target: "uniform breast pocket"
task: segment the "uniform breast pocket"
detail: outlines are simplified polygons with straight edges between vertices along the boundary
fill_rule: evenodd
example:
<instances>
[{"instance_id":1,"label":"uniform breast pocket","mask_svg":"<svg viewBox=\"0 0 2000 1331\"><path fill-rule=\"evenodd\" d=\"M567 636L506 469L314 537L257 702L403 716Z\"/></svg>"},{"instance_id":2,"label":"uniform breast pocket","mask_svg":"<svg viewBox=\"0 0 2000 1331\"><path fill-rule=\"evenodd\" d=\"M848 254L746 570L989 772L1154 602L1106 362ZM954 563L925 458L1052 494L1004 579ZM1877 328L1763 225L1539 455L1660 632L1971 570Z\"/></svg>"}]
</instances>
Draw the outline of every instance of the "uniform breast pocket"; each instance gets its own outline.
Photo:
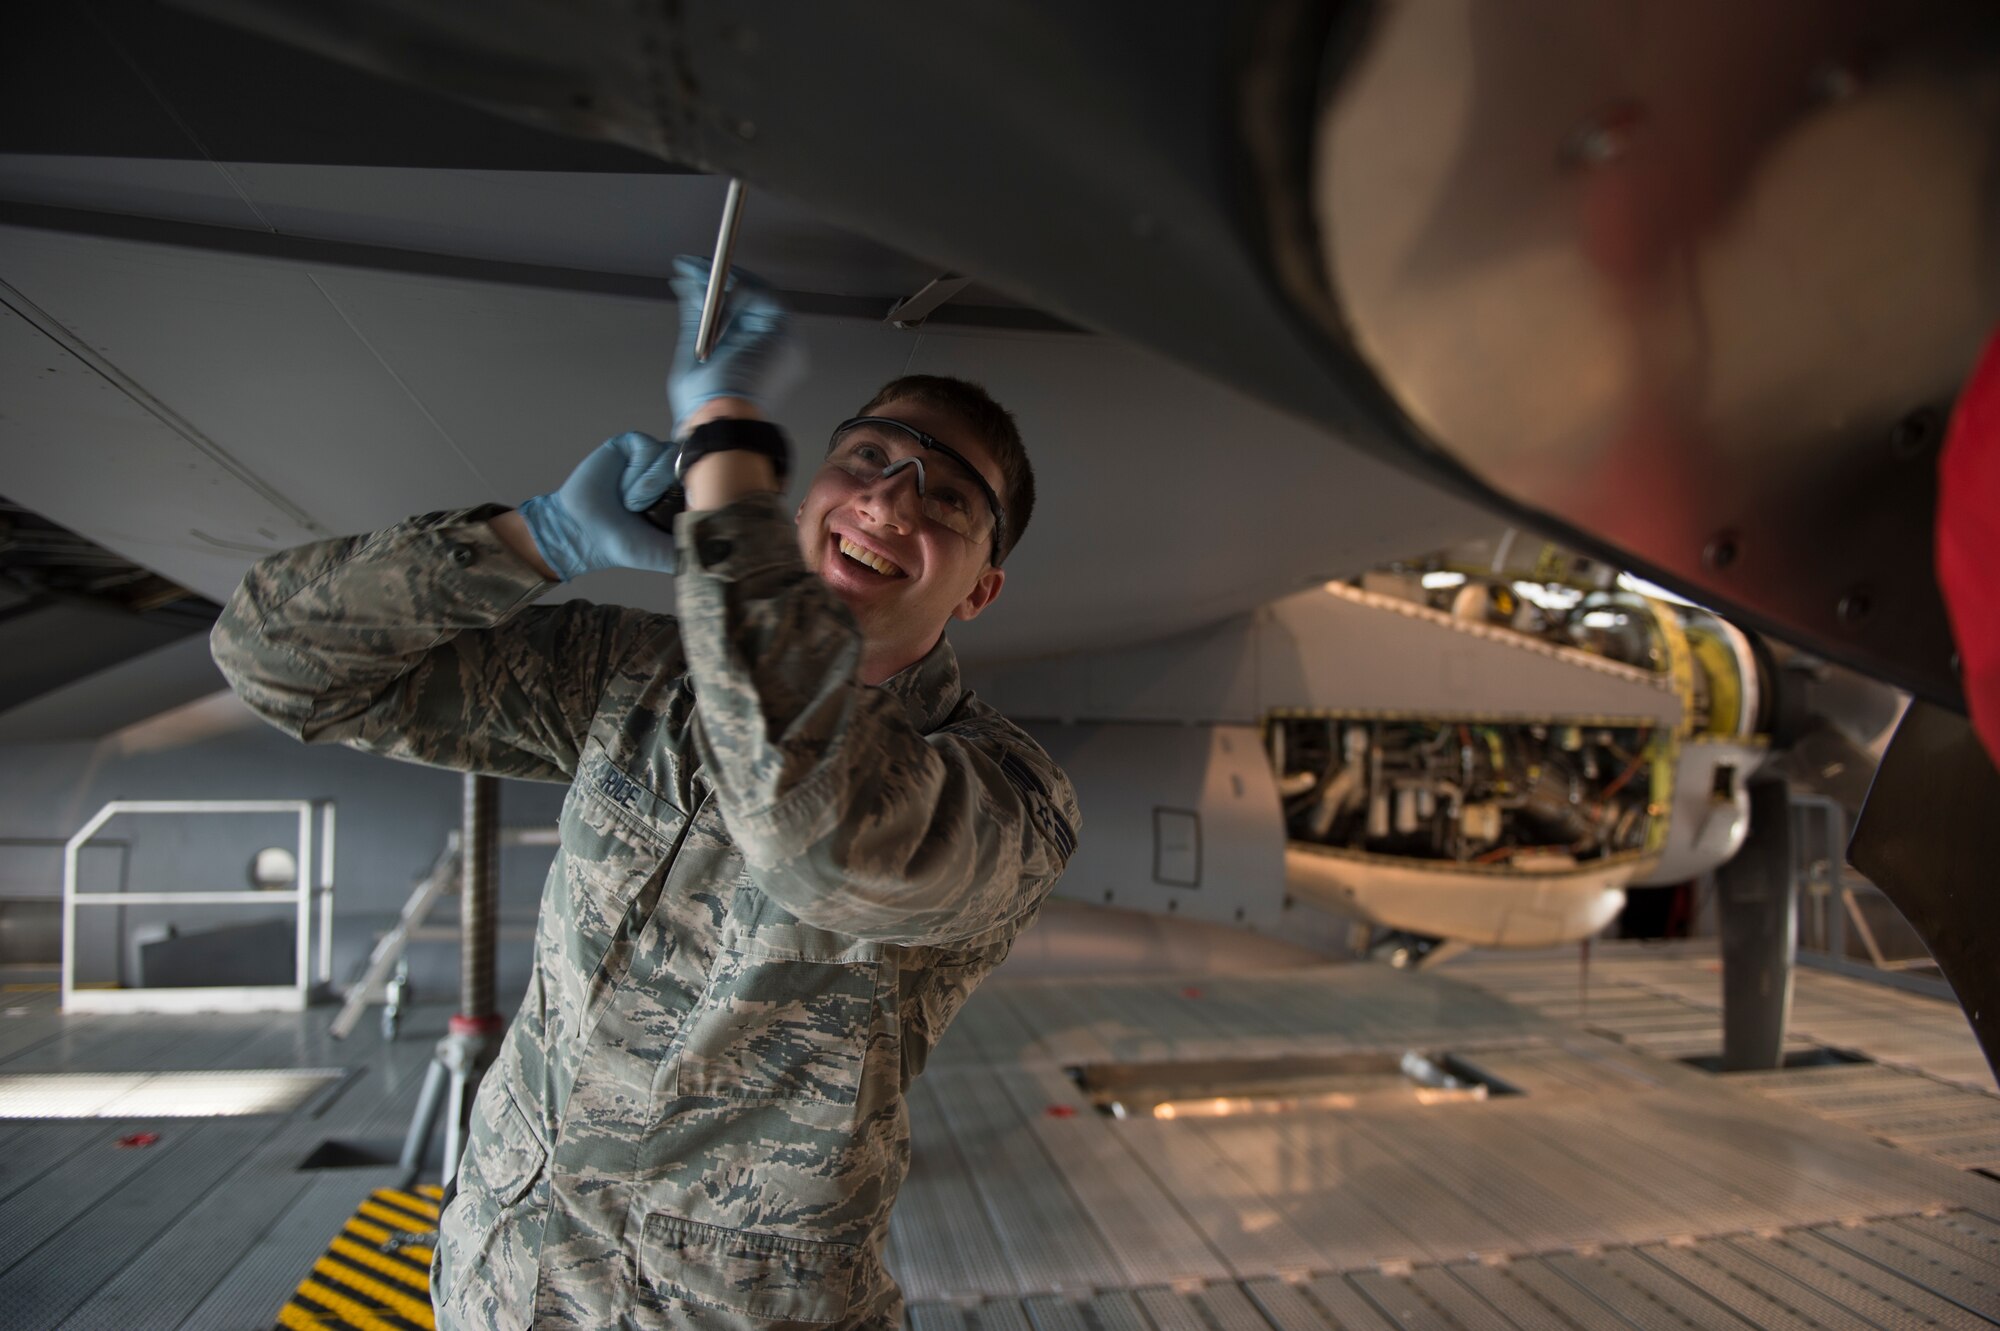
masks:
<instances>
[{"instance_id":1,"label":"uniform breast pocket","mask_svg":"<svg viewBox=\"0 0 2000 1331\"><path fill-rule=\"evenodd\" d=\"M708 990L696 1011L676 1068L676 1090L680 1095L743 1099L778 1099L848 1106L856 1104L876 1009L877 963L755 959L735 951L719 955Z\"/></svg>"},{"instance_id":2,"label":"uniform breast pocket","mask_svg":"<svg viewBox=\"0 0 2000 1331\"><path fill-rule=\"evenodd\" d=\"M558 926L561 936L550 940L565 953L570 973L590 976L602 961L611 942L634 923L631 917L649 914L653 902L643 895L649 884L657 891L656 875L684 819L678 810L660 800L636 798L637 787L625 780L623 801L601 783L621 780L615 769L603 763L577 782L566 801L560 820L561 852L550 880L553 914L543 922Z\"/></svg>"}]
</instances>

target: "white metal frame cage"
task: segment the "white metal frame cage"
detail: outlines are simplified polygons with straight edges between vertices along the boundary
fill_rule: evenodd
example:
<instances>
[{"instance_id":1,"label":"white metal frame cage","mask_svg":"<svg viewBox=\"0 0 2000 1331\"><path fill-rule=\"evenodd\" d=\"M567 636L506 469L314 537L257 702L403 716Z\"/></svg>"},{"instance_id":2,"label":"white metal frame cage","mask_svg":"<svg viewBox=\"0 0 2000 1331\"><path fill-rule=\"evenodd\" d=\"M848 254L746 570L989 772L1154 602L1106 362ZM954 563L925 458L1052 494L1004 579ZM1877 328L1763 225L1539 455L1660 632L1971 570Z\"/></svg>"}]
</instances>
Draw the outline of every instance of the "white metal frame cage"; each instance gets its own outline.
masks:
<instances>
[{"instance_id":1,"label":"white metal frame cage","mask_svg":"<svg viewBox=\"0 0 2000 1331\"><path fill-rule=\"evenodd\" d=\"M66 1012L141 1013L304 1011L314 983L331 982L335 823L335 804L330 800L190 800L186 801L113 801L104 805L66 844L64 861L61 1007ZM297 916L295 982L287 985L144 987L116 989L77 988L76 980L76 930L80 907L127 907L145 905L254 905L269 908L286 894L263 890L131 892L82 892L78 885L79 852L110 820L121 815L292 814L297 820L297 882L291 893ZM313 965L313 910L316 898L319 908L317 966Z\"/></svg>"}]
</instances>

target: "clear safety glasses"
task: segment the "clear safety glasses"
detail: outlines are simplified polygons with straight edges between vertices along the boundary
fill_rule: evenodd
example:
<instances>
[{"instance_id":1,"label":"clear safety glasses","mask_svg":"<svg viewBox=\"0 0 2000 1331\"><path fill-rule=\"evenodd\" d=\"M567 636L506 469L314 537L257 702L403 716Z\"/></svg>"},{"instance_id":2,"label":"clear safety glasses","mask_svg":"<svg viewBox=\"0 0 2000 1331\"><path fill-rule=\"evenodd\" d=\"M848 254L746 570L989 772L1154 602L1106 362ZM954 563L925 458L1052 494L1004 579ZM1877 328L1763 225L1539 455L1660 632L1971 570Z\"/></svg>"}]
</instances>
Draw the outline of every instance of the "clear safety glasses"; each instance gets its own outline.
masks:
<instances>
[{"instance_id":1,"label":"clear safety glasses","mask_svg":"<svg viewBox=\"0 0 2000 1331\"><path fill-rule=\"evenodd\" d=\"M827 463L867 485L906 469L912 470L924 517L976 544L991 540L991 564L999 566L1005 534L1004 510L992 487L964 456L932 436L893 418L864 416L850 419L837 426L828 448Z\"/></svg>"}]
</instances>

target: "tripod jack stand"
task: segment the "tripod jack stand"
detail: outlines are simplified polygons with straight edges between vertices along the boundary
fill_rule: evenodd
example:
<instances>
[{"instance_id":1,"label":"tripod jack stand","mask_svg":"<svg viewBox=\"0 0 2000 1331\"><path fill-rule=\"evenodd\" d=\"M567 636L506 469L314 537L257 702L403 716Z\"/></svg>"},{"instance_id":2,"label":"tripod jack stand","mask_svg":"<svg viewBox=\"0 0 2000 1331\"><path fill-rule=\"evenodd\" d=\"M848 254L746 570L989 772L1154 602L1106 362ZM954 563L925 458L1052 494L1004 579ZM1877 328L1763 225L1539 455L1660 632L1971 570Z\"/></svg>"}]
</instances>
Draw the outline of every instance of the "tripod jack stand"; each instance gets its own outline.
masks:
<instances>
[{"instance_id":1,"label":"tripod jack stand","mask_svg":"<svg viewBox=\"0 0 2000 1331\"><path fill-rule=\"evenodd\" d=\"M466 774L461 831L463 882L461 897L461 996L459 1013L451 1018L447 1034L437 1045L399 1158L405 1186L416 1181L442 1112L445 1120L443 1183L449 1198L462 1151L471 1104L479 1079L497 1052L497 1037L504 1023L494 1010L494 971L497 947L498 778Z\"/></svg>"}]
</instances>

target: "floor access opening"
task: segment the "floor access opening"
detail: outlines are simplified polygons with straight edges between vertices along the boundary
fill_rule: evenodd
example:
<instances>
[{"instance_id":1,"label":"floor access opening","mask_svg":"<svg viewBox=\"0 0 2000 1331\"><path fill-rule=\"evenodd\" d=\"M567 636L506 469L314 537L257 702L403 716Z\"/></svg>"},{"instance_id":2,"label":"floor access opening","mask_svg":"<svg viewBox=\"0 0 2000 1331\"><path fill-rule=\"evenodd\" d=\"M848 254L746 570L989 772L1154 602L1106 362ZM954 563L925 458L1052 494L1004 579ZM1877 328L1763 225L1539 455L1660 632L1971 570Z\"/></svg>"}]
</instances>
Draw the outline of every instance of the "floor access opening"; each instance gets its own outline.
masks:
<instances>
[{"instance_id":1,"label":"floor access opening","mask_svg":"<svg viewBox=\"0 0 2000 1331\"><path fill-rule=\"evenodd\" d=\"M370 1137L366 1138L330 1138L319 1143L295 1168L303 1171L376 1168L400 1165L403 1142L398 1138ZM435 1176L442 1168L442 1141L433 1141L418 1168L419 1176Z\"/></svg>"},{"instance_id":2,"label":"floor access opening","mask_svg":"<svg viewBox=\"0 0 2000 1331\"><path fill-rule=\"evenodd\" d=\"M1871 1064L1874 1060L1854 1051L1828 1047L1813 1047L1786 1051L1779 1069L1752 1069L1748 1071L1765 1073L1827 1067L1836 1067ZM1723 1069L1721 1053L1713 1053L1684 1057L1678 1061L1709 1073L1724 1076L1733 1076L1739 1073Z\"/></svg>"},{"instance_id":3,"label":"floor access opening","mask_svg":"<svg viewBox=\"0 0 2000 1331\"><path fill-rule=\"evenodd\" d=\"M1067 1070L1100 1113L1113 1117L1168 1119L1282 1113L1304 1110L1374 1110L1484 1101L1490 1097L1518 1094L1516 1088L1486 1074L1455 1054L1411 1050L1259 1059L1084 1064Z\"/></svg>"}]
</instances>

